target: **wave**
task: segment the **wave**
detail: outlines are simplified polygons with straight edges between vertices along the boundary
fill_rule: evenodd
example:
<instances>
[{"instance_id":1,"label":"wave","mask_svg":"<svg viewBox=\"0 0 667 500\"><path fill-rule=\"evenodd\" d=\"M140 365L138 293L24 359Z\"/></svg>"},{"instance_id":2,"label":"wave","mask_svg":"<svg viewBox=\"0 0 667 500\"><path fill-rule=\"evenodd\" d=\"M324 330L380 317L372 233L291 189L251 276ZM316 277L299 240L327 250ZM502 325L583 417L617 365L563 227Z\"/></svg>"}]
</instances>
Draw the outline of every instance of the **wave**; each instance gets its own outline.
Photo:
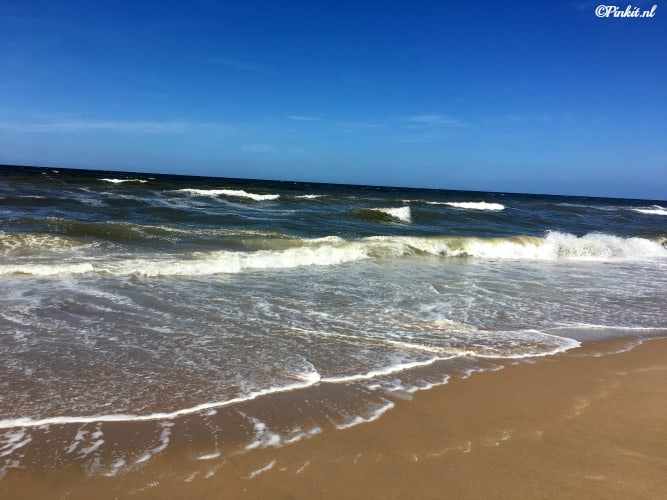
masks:
<instances>
[{"instance_id":1,"label":"wave","mask_svg":"<svg viewBox=\"0 0 667 500\"><path fill-rule=\"evenodd\" d=\"M426 202L429 204L437 204L450 206L456 208L474 210L500 211L506 208L504 205L498 203L478 202Z\"/></svg>"},{"instance_id":2,"label":"wave","mask_svg":"<svg viewBox=\"0 0 667 500\"><path fill-rule=\"evenodd\" d=\"M96 246L96 244L82 241L68 237L37 233L6 233L0 231L0 254L15 254L36 253L43 250L64 252L77 248L89 247Z\"/></svg>"},{"instance_id":3,"label":"wave","mask_svg":"<svg viewBox=\"0 0 667 500\"><path fill-rule=\"evenodd\" d=\"M192 189L181 189L176 192L181 192L195 196L207 196L212 197L225 196L245 198L251 199L257 201L262 201L275 200L281 197L279 194L259 194L246 192L245 190L219 189Z\"/></svg>"},{"instance_id":4,"label":"wave","mask_svg":"<svg viewBox=\"0 0 667 500\"><path fill-rule=\"evenodd\" d=\"M299 195L295 197L298 199L315 199L320 198L325 196L326 195L316 194L307 194L305 195Z\"/></svg>"},{"instance_id":5,"label":"wave","mask_svg":"<svg viewBox=\"0 0 667 500\"><path fill-rule=\"evenodd\" d=\"M633 208L632 210L638 213L652 215L658 215L667 216L667 208L658 205L654 205L647 208Z\"/></svg>"},{"instance_id":6,"label":"wave","mask_svg":"<svg viewBox=\"0 0 667 500\"><path fill-rule=\"evenodd\" d=\"M335 236L313 239L290 240L291 247L284 248L284 237L277 240L283 247L269 250L195 252L158 258L123 258L62 263L10 264L0 265L0 274L57 275L95 272L113 275L134 275L150 277L167 276L197 276L240 273L246 270L281 269L308 266L332 266L374 258L407 258L417 255L429 255L447 258L471 258L501 260L578 261L643 261L667 259L667 248L658 240L634 237L627 238L595 233L578 237L568 233L550 232L544 237L519 236L504 238L450 237L375 236L354 240L348 240Z\"/></svg>"},{"instance_id":7,"label":"wave","mask_svg":"<svg viewBox=\"0 0 667 500\"><path fill-rule=\"evenodd\" d=\"M411 223L411 210L409 206L405 206L398 208L376 208L372 210L386 214L393 218L407 223Z\"/></svg>"},{"instance_id":8,"label":"wave","mask_svg":"<svg viewBox=\"0 0 667 500\"><path fill-rule=\"evenodd\" d=\"M0 429L22 428L14 441L18 442L25 433L25 429L53 425L84 424L94 423L98 424L112 422L133 422L162 421L161 443L151 450L153 454L165 450L169 440L171 421L186 415L203 414L220 408L250 401L274 394L301 390L320 384L345 384L369 381L424 367L439 361L445 361L457 358L486 358L502 360L520 359L547 356L567 351L581 345L580 341L534 330L507 332L509 342L514 346L517 340L517 333L524 343L531 336L550 343L535 351L510 353L484 346L452 347L443 349L441 355L423 361L399 362L378 368L366 373L324 377L310 364L308 370L292 374L294 382L286 385L263 388L244 395L224 400L206 402L179 409L143 414L113 413L106 414L39 417L21 417L0 419ZM262 448L292 443L321 432L321 428L316 426L306 431L295 429L284 438L268 429L265 423L247 416L253 424L255 435L253 440L245 449ZM394 405L389 404L375 409L371 414L364 417L358 416L336 427L341 429L377 419ZM439 383L427 383L426 384L402 389L408 392L430 389ZM200 460L217 458L216 454L199 456ZM71 447L72 452L80 444L77 438ZM439 382L443 384L448 382L450 376L446 376ZM151 457L144 455L137 463L147 460ZM495 337L503 332L494 332Z\"/></svg>"},{"instance_id":9,"label":"wave","mask_svg":"<svg viewBox=\"0 0 667 500\"><path fill-rule=\"evenodd\" d=\"M478 238L474 237L458 238L453 237L435 238L406 238L408 245L416 250L430 254L451 257L470 257L488 259L513 260L596 260L600 261L613 260L649 260L657 258L667 258L667 249L658 241L635 237L626 238L598 233L592 233L579 237L568 233L549 232L546 237L517 236L506 238Z\"/></svg>"},{"instance_id":10,"label":"wave","mask_svg":"<svg viewBox=\"0 0 667 500\"><path fill-rule=\"evenodd\" d=\"M5 419L0 419L0 429L10 429L20 427L40 427L46 425L84 424L90 423L142 421L172 420L182 416L202 413L204 411L254 400L260 397L275 393L288 392L310 387L320 382L320 374L313 370L300 376L298 382L284 386L272 387L255 391L247 395L221 401L203 403L190 407L167 412L159 412L141 415L137 414L112 414L88 416L60 416L40 418L24 417Z\"/></svg>"},{"instance_id":11,"label":"wave","mask_svg":"<svg viewBox=\"0 0 667 500\"><path fill-rule=\"evenodd\" d=\"M394 223L397 221L408 223L412 221L410 206L403 206L405 207L389 208L368 208L357 210L353 213L358 217L368 222L375 223Z\"/></svg>"},{"instance_id":12,"label":"wave","mask_svg":"<svg viewBox=\"0 0 667 500\"><path fill-rule=\"evenodd\" d=\"M105 247L109 249L126 243L152 245L156 242L170 244L184 241L221 244L230 243L238 248L239 243L244 248L251 247L259 250L264 248L275 249L298 246L302 240L295 237L288 237L276 231L269 230L219 227L212 228L169 225L148 225L114 221L90 222L50 217L42 221L48 223L47 230L57 234L34 232L0 232L0 255L40 255L45 258L48 253L58 252L64 255L67 251Z\"/></svg>"},{"instance_id":13,"label":"wave","mask_svg":"<svg viewBox=\"0 0 667 500\"><path fill-rule=\"evenodd\" d=\"M145 183L148 181L141 179L125 179L107 178L103 178L99 180L115 184L128 183Z\"/></svg>"}]
</instances>

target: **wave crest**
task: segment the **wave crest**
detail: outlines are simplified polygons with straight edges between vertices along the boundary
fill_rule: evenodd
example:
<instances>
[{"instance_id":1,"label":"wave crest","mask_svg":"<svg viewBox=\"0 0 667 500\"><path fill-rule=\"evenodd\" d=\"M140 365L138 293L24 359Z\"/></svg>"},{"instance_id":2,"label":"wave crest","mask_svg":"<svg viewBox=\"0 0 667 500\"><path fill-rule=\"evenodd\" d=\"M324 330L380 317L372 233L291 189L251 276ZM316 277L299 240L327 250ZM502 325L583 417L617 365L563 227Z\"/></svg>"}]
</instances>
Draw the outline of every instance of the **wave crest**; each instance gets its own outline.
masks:
<instances>
[{"instance_id":1,"label":"wave crest","mask_svg":"<svg viewBox=\"0 0 667 500\"><path fill-rule=\"evenodd\" d=\"M169 276L195 276L239 273L248 270L293 268L305 266L333 266L373 258L409 258L414 255L423 254L449 258L461 257L500 260L531 260L554 261L562 260L595 261L611 261L618 260L643 261L667 258L667 249L659 241L635 237L627 238L595 233L578 237L568 233L551 232L545 237L518 236L506 238L373 236L356 240L348 240L335 236L313 239L292 240L296 246L266 250L197 252L164 258L119 259L108 263L96 261L73 262L56 264L25 264L0 266L0 274L20 274L49 275L96 272L114 275Z\"/></svg>"},{"instance_id":2,"label":"wave crest","mask_svg":"<svg viewBox=\"0 0 667 500\"><path fill-rule=\"evenodd\" d=\"M638 213L650 215L658 215L667 216L667 209L661 206L657 205L652 206L647 208L633 208L632 210Z\"/></svg>"},{"instance_id":3,"label":"wave crest","mask_svg":"<svg viewBox=\"0 0 667 500\"><path fill-rule=\"evenodd\" d=\"M192 189L190 188L186 189L181 189L176 191L195 196L206 196L213 197L224 196L246 198L256 201L262 201L275 200L281 197L279 194L265 194L249 193L244 190L222 189Z\"/></svg>"},{"instance_id":4,"label":"wave crest","mask_svg":"<svg viewBox=\"0 0 667 500\"><path fill-rule=\"evenodd\" d=\"M411 210L409 206L403 206L405 207L393 208L376 208L372 210L386 214L395 219L397 219L403 222L410 223L412 219L411 218Z\"/></svg>"},{"instance_id":5,"label":"wave crest","mask_svg":"<svg viewBox=\"0 0 667 500\"><path fill-rule=\"evenodd\" d=\"M479 202L426 202L430 204L435 204L446 205L452 207L461 209L474 210L499 211L504 210L505 206L501 204L497 203Z\"/></svg>"}]
</instances>

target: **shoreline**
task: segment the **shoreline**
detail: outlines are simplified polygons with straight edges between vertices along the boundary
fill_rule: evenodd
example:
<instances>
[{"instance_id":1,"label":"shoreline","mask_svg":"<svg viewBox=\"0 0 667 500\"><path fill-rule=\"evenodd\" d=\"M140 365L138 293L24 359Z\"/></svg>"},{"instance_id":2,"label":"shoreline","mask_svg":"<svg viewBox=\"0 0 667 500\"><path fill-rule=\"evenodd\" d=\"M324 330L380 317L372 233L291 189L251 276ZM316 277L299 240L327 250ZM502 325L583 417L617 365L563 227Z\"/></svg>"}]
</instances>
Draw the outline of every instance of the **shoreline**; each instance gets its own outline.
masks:
<instances>
[{"instance_id":1,"label":"shoreline","mask_svg":"<svg viewBox=\"0 0 667 500\"><path fill-rule=\"evenodd\" d=\"M317 422L321 430L284 447L267 446L236 454L220 454L221 443L174 442L139 469L109 477L72 467L49 470L9 470L0 483L0 498L43 497L154 498L218 497L233 498L421 498L538 497L567 498L580 494L588 498L654 498L667 491L667 436L664 419L667 410L667 339L650 339L627 351L628 338L584 345L565 353L527 361L503 363L503 370L478 372L466 377L453 377L447 384L414 394L411 400L393 399L393 408L374 421L338 431L332 423Z\"/></svg>"}]
</instances>

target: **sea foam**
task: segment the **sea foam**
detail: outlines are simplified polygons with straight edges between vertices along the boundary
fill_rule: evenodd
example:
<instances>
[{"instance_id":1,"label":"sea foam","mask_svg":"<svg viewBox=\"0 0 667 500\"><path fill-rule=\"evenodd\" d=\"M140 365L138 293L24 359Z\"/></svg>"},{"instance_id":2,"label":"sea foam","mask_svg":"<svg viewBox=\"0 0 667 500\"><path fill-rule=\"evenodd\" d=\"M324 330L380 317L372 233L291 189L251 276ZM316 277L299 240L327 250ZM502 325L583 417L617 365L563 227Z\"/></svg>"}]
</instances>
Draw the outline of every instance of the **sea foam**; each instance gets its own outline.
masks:
<instances>
[{"instance_id":1,"label":"sea foam","mask_svg":"<svg viewBox=\"0 0 667 500\"><path fill-rule=\"evenodd\" d=\"M310 387L320 382L320 374L314 370L299 376L299 382L282 386L270 387L253 392L246 395L226 400L202 403L194 406L175 410L170 412L159 412L147 414L106 414L87 416L59 416L39 418L23 417L4 419L0 419L0 429L27 428L40 427L46 425L58 425L115 422L164 421L162 425L161 444L150 451L155 452L163 451L162 444L166 448L170 432L170 426L169 421L185 415L199 414L208 410L254 400L260 397L275 393L287 392Z\"/></svg>"},{"instance_id":2,"label":"sea foam","mask_svg":"<svg viewBox=\"0 0 667 500\"><path fill-rule=\"evenodd\" d=\"M667 216L667 209L659 205L655 205L647 208L635 208L631 210L636 211L634 212L650 215L658 215Z\"/></svg>"},{"instance_id":3,"label":"sea foam","mask_svg":"<svg viewBox=\"0 0 667 500\"><path fill-rule=\"evenodd\" d=\"M375 208L370 210L372 210L386 214L390 216L403 222L410 223L412 219L410 206L403 206L405 207L393 208Z\"/></svg>"},{"instance_id":4,"label":"sea foam","mask_svg":"<svg viewBox=\"0 0 667 500\"><path fill-rule=\"evenodd\" d=\"M246 198L258 201L262 201L275 200L281 197L279 194L259 194L246 192L245 190L219 189L182 189L176 191L196 196L206 196L213 197L224 196Z\"/></svg>"},{"instance_id":5,"label":"sea foam","mask_svg":"<svg viewBox=\"0 0 667 500\"><path fill-rule=\"evenodd\" d=\"M148 181L141 179L125 179L107 178L103 178L99 180L115 184L128 183L145 183Z\"/></svg>"},{"instance_id":6,"label":"sea foam","mask_svg":"<svg viewBox=\"0 0 667 500\"><path fill-rule=\"evenodd\" d=\"M478 202L426 202L432 204L440 204L450 206L455 208L473 210L501 211L505 209L504 205L498 203Z\"/></svg>"},{"instance_id":7,"label":"sea foam","mask_svg":"<svg viewBox=\"0 0 667 500\"><path fill-rule=\"evenodd\" d=\"M20 274L44 276L79 274L95 272L113 275L136 275L149 277L168 276L197 276L240 273L246 270L267 269L284 269L308 266L332 266L373 258L407 258L415 254L425 254L449 258L462 257L499 260L520 260L643 261L667 258L667 249L659 241L636 237L626 238L603 234L593 233L578 237L569 233L551 232L544 237L520 236L505 238L379 236L351 240L335 237L297 240L300 246L277 250L195 252L174 257L129 259L106 262L98 261L51 264L12 264L0 265L0 274Z\"/></svg>"}]
</instances>

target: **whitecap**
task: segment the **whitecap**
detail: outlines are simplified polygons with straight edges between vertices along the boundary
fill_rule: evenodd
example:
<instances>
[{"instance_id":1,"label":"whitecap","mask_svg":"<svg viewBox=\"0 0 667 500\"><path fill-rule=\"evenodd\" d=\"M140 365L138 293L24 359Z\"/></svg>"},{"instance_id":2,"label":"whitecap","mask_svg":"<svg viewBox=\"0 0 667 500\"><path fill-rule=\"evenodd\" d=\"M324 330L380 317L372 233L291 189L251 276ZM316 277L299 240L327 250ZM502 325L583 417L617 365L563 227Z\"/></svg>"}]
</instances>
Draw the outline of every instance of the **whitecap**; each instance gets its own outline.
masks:
<instances>
[{"instance_id":1,"label":"whitecap","mask_svg":"<svg viewBox=\"0 0 667 500\"><path fill-rule=\"evenodd\" d=\"M262 201L275 200L279 198L280 194L259 194L246 192L245 190L219 189L182 189L176 191L196 196L207 196L212 197L225 196L245 198L251 199L257 201Z\"/></svg>"},{"instance_id":2,"label":"whitecap","mask_svg":"<svg viewBox=\"0 0 667 500\"><path fill-rule=\"evenodd\" d=\"M505 209L504 205L498 203L478 202L427 202L430 204L442 204L456 208L474 210L500 211Z\"/></svg>"},{"instance_id":3,"label":"whitecap","mask_svg":"<svg viewBox=\"0 0 667 500\"><path fill-rule=\"evenodd\" d=\"M118 184L132 182L145 183L148 181L141 179L126 179L106 178L99 179L114 184Z\"/></svg>"},{"instance_id":4,"label":"whitecap","mask_svg":"<svg viewBox=\"0 0 667 500\"><path fill-rule=\"evenodd\" d=\"M412 219L410 206L403 206L405 207L393 208L374 208L370 210L372 210L384 213L390 216L403 222L410 223Z\"/></svg>"},{"instance_id":5,"label":"whitecap","mask_svg":"<svg viewBox=\"0 0 667 500\"><path fill-rule=\"evenodd\" d=\"M650 215L656 215L667 216L667 209L661 206L657 205L652 206L647 208L633 208L632 210L638 213Z\"/></svg>"}]
</instances>

